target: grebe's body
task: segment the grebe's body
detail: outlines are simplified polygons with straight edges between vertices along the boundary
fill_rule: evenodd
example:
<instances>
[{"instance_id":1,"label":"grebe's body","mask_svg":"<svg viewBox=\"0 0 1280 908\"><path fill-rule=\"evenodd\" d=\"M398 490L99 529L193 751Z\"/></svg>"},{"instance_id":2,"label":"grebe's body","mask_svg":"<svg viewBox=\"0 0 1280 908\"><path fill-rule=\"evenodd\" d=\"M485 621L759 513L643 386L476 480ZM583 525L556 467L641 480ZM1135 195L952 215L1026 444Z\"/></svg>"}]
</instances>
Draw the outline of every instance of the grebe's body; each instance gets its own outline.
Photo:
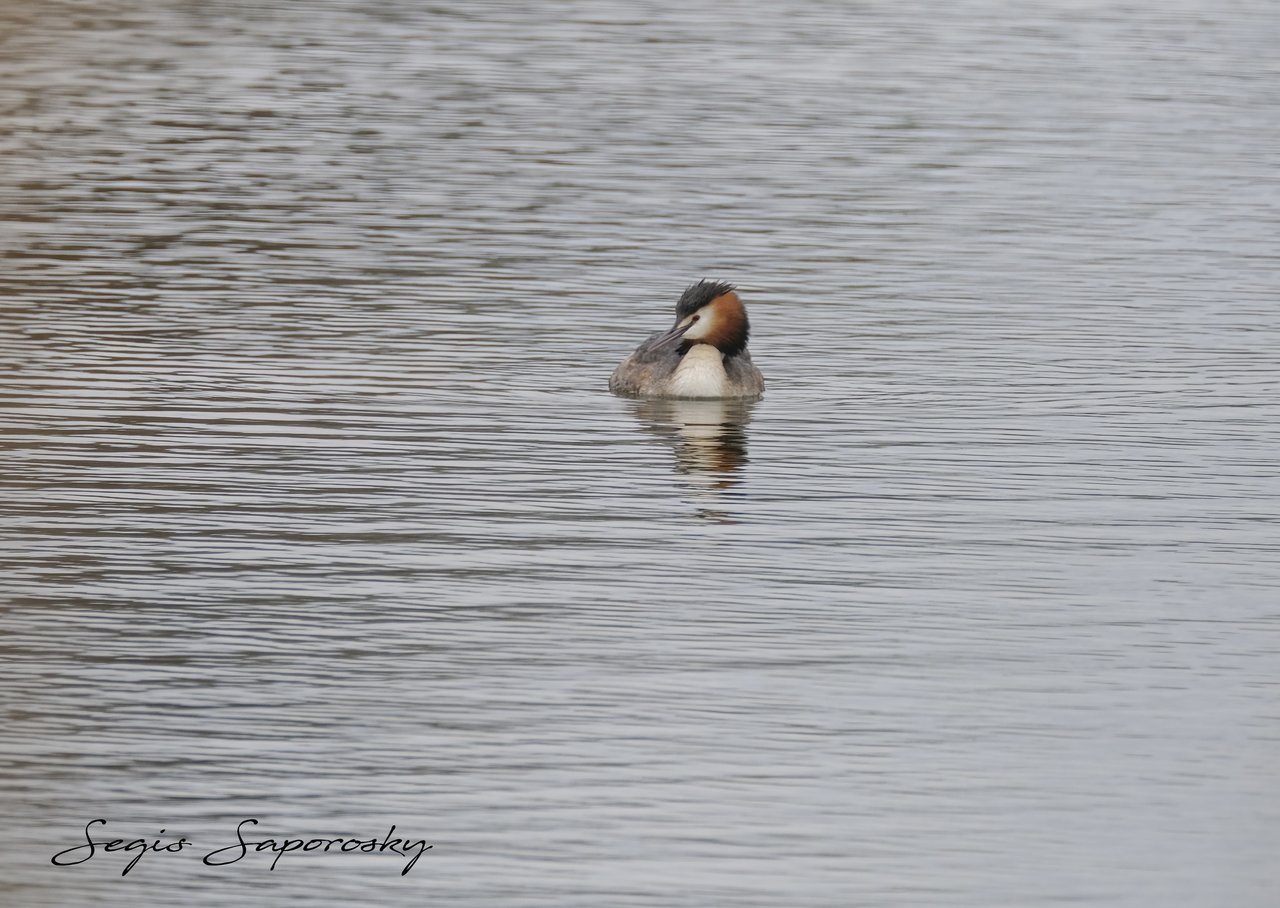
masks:
<instances>
[{"instance_id":1,"label":"grebe's body","mask_svg":"<svg viewBox=\"0 0 1280 908\"><path fill-rule=\"evenodd\" d=\"M754 365L746 348L749 335L749 324L744 306L731 284L702 280L685 291L676 306L676 323L670 330L652 335L618 366L610 378L609 389L616 394L648 398L759 398L764 392L763 376Z\"/></svg>"}]
</instances>

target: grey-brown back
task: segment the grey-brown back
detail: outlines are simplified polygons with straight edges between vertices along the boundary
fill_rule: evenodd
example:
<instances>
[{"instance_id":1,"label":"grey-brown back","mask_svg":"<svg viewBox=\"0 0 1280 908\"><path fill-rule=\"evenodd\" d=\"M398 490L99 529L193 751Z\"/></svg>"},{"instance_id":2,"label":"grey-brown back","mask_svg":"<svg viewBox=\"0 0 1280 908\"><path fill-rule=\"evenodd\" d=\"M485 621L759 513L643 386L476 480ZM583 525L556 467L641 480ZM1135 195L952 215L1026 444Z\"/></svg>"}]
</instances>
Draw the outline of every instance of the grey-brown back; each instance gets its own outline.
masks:
<instances>
[{"instance_id":1,"label":"grey-brown back","mask_svg":"<svg viewBox=\"0 0 1280 908\"><path fill-rule=\"evenodd\" d=\"M735 396L748 397L762 395L765 388L763 376L759 369L755 367L748 351L744 348L740 353L727 358L724 364L730 388Z\"/></svg>"},{"instance_id":2,"label":"grey-brown back","mask_svg":"<svg viewBox=\"0 0 1280 908\"><path fill-rule=\"evenodd\" d=\"M679 365L681 358L678 345L672 344L662 348L655 348L656 341L663 336L664 332L656 332L648 338L614 370L609 382L610 392L638 397L646 387L654 387L669 377Z\"/></svg>"}]
</instances>

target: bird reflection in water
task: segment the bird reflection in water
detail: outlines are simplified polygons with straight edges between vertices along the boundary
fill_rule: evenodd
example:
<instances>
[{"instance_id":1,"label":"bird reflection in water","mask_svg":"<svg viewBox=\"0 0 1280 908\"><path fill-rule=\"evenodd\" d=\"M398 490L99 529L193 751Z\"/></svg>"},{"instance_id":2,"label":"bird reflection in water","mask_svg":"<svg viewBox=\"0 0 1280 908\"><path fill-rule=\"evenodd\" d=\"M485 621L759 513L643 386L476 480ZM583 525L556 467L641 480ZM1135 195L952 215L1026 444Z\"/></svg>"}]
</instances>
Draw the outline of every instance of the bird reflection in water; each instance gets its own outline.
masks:
<instances>
[{"instance_id":1,"label":"bird reflection in water","mask_svg":"<svg viewBox=\"0 0 1280 908\"><path fill-rule=\"evenodd\" d=\"M701 517L710 521L732 523L734 519L722 510L726 494L740 483L742 470L748 460L746 427L757 400L726 399L658 399L638 400L631 404L631 410L646 432L663 440L671 446L675 455L675 470L692 492L692 499Z\"/></svg>"}]
</instances>

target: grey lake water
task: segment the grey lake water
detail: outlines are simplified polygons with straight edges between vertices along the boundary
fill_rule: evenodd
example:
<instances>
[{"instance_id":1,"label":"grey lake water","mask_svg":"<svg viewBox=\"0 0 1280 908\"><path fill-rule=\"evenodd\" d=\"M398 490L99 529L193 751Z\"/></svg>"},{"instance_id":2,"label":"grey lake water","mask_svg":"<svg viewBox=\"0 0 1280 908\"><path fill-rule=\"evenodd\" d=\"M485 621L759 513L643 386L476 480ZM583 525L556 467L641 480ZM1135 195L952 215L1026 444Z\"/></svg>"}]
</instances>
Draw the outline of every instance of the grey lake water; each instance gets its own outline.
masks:
<instances>
[{"instance_id":1,"label":"grey lake water","mask_svg":"<svg viewBox=\"0 0 1280 908\"><path fill-rule=\"evenodd\" d=\"M0 1L0 696L0 902L16 906L767 906L1271 908L1280 883L1280 10L1271 0L1106 3L1066 0L442 3L341 0ZM607 374L645 335L666 327L682 288L705 276L739 285L769 390L759 404L627 401L607 394ZM359 839L355 851L257 852L258 841ZM163 853L103 849L140 838L183 847ZM433 846L409 864L395 836Z\"/></svg>"}]
</instances>

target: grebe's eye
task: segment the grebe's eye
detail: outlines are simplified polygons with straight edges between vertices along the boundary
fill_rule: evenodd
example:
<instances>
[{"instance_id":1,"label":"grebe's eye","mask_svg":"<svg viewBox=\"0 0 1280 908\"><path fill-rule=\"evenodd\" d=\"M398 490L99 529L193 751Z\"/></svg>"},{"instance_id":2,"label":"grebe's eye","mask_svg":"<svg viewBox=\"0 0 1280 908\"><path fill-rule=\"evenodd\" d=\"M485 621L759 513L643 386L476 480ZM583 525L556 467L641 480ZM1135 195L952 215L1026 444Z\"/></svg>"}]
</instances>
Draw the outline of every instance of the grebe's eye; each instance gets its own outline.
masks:
<instances>
[{"instance_id":1,"label":"grebe's eye","mask_svg":"<svg viewBox=\"0 0 1280 908\"><path fill-rule=\"evenodd\" d=\"M690 323L691 324L695 323L699 321L700 316L696 315L694 315Z\"/></svg>"}]
</instances>

